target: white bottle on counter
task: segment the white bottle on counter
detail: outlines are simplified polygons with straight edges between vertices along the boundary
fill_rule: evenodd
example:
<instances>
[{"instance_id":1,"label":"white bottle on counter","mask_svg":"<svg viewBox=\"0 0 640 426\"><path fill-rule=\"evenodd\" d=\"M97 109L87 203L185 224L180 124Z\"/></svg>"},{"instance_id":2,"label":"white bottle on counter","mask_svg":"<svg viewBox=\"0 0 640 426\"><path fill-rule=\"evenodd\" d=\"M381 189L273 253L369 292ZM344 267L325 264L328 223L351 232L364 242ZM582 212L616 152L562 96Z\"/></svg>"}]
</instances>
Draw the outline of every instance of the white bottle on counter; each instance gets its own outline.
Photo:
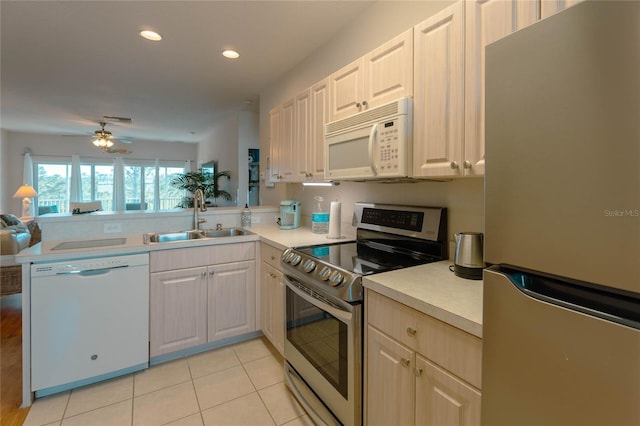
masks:
<instances>
[{"instance_id":1,"label":"white bottle on counter","mask_svg":"<svg viewBox=\"0 0 640 426\"><path fill-rule=\"evenodd\" d=\"M251 226L251 212L248 206L248 204L245 204L245 207L241 213L241 224L242 228L247 228Z\"/></svg>"},{"instance_id":2,"label":"white bottle on counter","mask_svg":"<svg viewBox=\"0 0 640 426\"><path fill-rule=\"evenodd\" d=\"M328 233L329 229L329 218L330 214L324 208L323 204L324 198L320 196L315 196L316 203L312 212L312 232L319 234L324 234Z\"/></svg>"}]
</instances>

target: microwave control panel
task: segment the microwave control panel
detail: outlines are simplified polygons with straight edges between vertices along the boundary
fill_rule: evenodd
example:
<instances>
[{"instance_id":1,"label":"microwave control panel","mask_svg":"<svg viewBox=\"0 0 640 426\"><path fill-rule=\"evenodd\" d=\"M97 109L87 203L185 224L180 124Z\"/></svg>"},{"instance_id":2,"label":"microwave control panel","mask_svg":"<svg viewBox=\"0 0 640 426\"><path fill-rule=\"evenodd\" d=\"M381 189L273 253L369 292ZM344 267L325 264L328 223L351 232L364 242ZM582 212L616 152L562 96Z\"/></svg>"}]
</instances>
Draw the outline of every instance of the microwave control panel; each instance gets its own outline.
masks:
<instances>
[{"instance_id":1,"label":"microwave control panel","mask_svg":"<svg viewBox=\"0 0 640 426\"><path fill-rule=\"evenodd\" d=\"M406 159L405 144L401 143L407 136L403 134L405 129L399 122L401 119L397 118L392 120L378 123L378 126L376 139L377 153L375 160L377 164L377 172L379 176L406 174Z\"/></svg>"}]
</instances>

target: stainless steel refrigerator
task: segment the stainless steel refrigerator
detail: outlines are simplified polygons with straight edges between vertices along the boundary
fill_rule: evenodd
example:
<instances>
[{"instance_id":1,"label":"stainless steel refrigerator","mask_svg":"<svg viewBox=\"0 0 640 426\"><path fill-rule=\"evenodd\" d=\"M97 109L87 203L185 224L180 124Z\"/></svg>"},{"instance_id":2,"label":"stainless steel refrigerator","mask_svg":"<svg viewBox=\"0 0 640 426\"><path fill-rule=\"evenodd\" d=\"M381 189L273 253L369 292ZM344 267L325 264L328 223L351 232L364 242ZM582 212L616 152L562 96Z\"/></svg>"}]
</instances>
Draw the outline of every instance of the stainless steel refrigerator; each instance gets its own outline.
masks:
<instances>
[{"instance_id":1,"label":"stainless steel refrigerator","mask_svg":"<svg viewBox=\"0 0 640 426\"><path fill-rule=\"evenodd\" d=\"M586 1L494 43L486 48L486 91L485 260L492 265L484 273L482 425L545 425L640 425L640 2Z\"/></svg>"}]
</instances>

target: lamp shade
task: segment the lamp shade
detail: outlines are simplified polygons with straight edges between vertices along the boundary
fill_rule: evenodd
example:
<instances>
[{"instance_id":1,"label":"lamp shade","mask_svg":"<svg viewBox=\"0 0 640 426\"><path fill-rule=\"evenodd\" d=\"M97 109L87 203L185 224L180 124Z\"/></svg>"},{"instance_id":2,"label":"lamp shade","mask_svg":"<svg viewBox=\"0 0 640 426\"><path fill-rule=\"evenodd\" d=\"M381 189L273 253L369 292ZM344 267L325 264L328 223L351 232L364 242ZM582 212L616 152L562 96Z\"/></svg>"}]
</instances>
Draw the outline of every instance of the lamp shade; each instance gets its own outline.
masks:
<instances>
[{"instance_id":1,"label":"lamp shade","mask_svg":"<svg viewBox=\"0 0 640 426\"><path fill-rule=\"evenodd\" d=\"M38 195L32 186L28 185L29 184L25 184L21 186L20 186L16 192L13 196L13 198L15 198L36 197Z\"/></svg>"}]
</instances>

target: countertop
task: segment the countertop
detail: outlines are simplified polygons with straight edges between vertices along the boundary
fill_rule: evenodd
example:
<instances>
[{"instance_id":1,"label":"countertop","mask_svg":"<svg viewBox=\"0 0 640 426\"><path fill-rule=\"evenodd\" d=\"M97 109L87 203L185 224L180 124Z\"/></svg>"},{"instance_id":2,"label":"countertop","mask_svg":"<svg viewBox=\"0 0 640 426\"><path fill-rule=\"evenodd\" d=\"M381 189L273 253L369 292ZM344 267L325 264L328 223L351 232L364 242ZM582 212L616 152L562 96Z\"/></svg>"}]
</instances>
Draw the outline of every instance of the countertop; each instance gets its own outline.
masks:
<instances>
[{"instance_id":1,"label":"countertop","mask_svg":"<svg viewBox=\"0 0 640 426\"><path fill-rule=\"evenodd\" d=\"M247 228L250 234L241 236L225 237L170 242L143 244L143 233L124 235L118 234L108 235L86 239L73 239L67 241L82 241L111 240L125 239L124 244L119 244L87 248L54 250L54 247L67 240L41 242L19 253L15 258L16 263L37 263L62 261L74 259L142 253L160 250L195 247L210 245L226 244L255 241L262 241L282 249L296 246L320 244L331 242L355 240L355 233L349 229L342 233L350 235L340 240L327 239L326 234L316 234L306 227L289 230L281 230L277 224L263 224Z\"/></svg>"},{"instance_id":2,"label":"countertop","mask_svg":"<svg viewBox=\"0 0 640 426\"><path fill-rule=\"evenodd\" d=\"M482 338L482 312L483 280L471 280L458 277L448 269L452 261L442 261L368 276L363 279L363 286L449 324L478 337Z\"/></svg>"}]
</instances>

